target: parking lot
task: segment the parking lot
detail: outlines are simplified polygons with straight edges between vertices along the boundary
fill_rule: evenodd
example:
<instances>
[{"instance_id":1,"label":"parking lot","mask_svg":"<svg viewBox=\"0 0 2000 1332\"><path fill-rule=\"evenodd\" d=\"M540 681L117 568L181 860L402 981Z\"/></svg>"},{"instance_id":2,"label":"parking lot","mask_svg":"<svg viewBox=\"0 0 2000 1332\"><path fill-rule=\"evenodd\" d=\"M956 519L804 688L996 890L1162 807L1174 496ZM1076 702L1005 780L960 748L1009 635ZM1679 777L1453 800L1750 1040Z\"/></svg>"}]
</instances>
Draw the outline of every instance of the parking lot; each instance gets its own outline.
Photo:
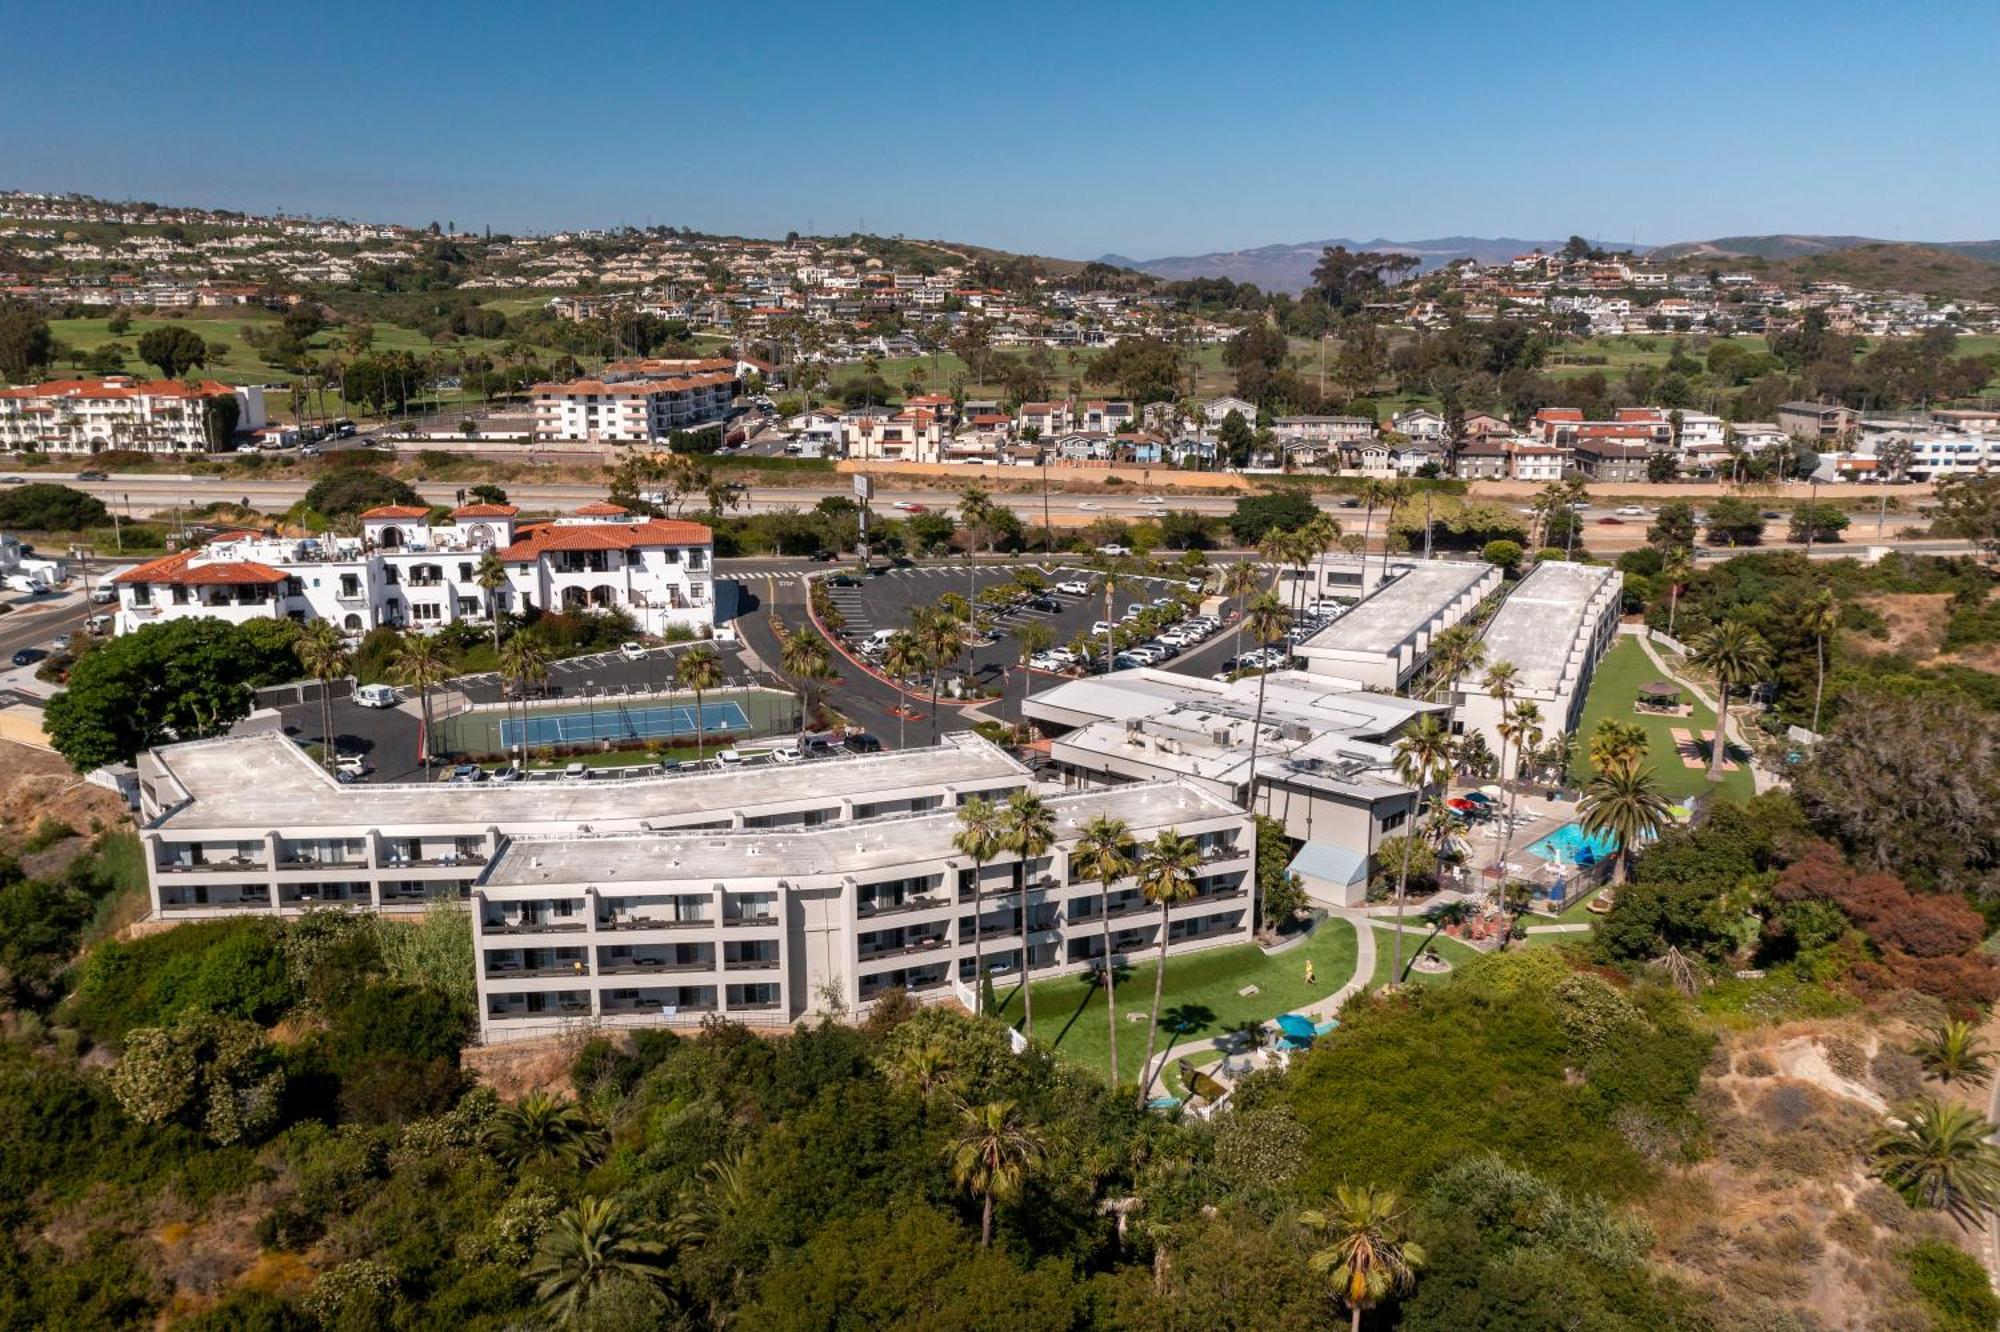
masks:
<instances>
[{"instance_id":1,"label":"parking lot","mask_svg":"<svg viewBox=\"0 0 2000 1332\"><path fill-rule=\"evenodd\" d=\"M880 651L869 640L910 626L914 612L954 593L980 609L979 624L984 631L971 650L972 676L982 685L993 687L1020 662L1020 635L1028 625L1042 625L1048 633L1050 649L1076 648L1086 653L1093 668L1102 669L1105 647L1104 573L1072 565L1022 565L1041 574L1048 584L1041 593L1022 593L1002 607L983 604L980 596L996 586L1017 586L1013 568L975 565L896 568L874 574L838 573L824 577L829 597L843 619L842 633L851 648L865 658L879 661ZM1199 608L1205 599L1180 578L1118 575L1109 618L1121 631L1116 638L1121 649L1138 648L1149 636L1133 632L1131 623L1148 607L1175 606L1174 615L1183 618L1190 602ZM1162 649L1151 664L1170 665L1182 650ZM1068 663L1044 658L1041 669L1058 670ZM1224 627L1220 612L1209 627L1212 635Z\"/></svg>"},{"instance_id":2,"label":"parking lot","mask_svg":"<svg viewBox=\"0 0 2000 1332\"><path fill-rule=\"evenodd\" d=\"M556 700L667 692L676 688L673 678L678 656L696 644L689 642L649 648L641 655L632 659L615 650L551 662L548 682L532 691L536 696ZM490 672L461 677L450 684L474 703L494 703L506 696L507 683L499 674ZM712 642L722 665L725 685L769 683L768 677L757 681L738 644Z\"/></svg>"}]
</instances>

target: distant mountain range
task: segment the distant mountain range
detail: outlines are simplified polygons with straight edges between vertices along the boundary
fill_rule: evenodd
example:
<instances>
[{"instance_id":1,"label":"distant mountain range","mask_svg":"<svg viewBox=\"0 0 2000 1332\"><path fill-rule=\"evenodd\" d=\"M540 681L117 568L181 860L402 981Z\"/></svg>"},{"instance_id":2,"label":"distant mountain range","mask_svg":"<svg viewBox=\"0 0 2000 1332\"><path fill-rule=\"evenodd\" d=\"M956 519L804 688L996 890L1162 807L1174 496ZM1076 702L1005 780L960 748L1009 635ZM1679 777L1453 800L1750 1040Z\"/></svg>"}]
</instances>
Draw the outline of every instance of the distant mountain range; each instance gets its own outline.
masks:
<instances>
[{"instance_id":1,"label":"distant mountain range","mask_svg":"<svg viewBox=\"0 0 2000 1332\"><path fill-rule=\"evenodd\" d=\"M1325 248L1342 245L1351 250L1394 251L1418 256L1424 273L1467 257L1482 263L1502 262L1524 252L1559 250L1567 241L1455 236L1413 241L1340 238L1293 244L1275 244L1242 250L1144 260L1105 254L1101 262L1144 272L1170 281L1213 276L1254 284L1267 291L1301 292L1311 285L1311 274ZM1789 261L1840 255L1848 251L1901 252L1942 251L1959 259L2000 266L2000 241L1895 242L1860 236L1791 234L1733 236L1655 246L1600 241L1604 248L1628 250L1663 261L1738 260Z\"/></svg>"}]
</instances>

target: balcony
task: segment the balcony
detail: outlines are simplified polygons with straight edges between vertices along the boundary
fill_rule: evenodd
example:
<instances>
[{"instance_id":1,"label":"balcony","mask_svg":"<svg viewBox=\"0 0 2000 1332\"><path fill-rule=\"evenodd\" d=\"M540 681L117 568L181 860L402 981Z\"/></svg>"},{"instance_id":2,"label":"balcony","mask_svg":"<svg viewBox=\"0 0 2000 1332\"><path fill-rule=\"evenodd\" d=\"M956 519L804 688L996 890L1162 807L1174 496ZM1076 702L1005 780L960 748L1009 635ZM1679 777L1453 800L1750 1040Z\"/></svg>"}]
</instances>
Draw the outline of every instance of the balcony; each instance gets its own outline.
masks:
<instances>
[{"instance_id":1,"label":"balcony","mask_svg":"<svg viewBox=\"0 0 2000 1332\"><path fill-rule=\"evenodd\" d=\"M209 861L172 862L156 866L161 873L173 874L203 872L209 873L259 872L269 868L262 859L246 857L230 857Z\"/></svg>"},{"instance_id":2,"label":"balcony","mask_svg":"<svg viewBox=\"0 0 2000 1332\"><path fill-rule=\"evenodd\" d=\"M899 946L872 949L864 948L857 950L858 959L863 965L887 959L900 958L939 951L949 946L948 941L942 934ZM993 937L993 932L989 931L987 937ZM774 961L768 965L777 965Z\"/></svg>"},{"instance_id":3,"label":"balcony","mask_svg":"<svg viewBox=\"0 0 2000 1332\"><path fill-rule=\"evenodd\" d=\"M569 963L540 963L530 966L517 961L492 961L487 964L485 977L489 980L548 978L586 978L590 974L586 964L580 961Z\"/></svg>"},{"instance_id":4,"label":"balcony","mask_svg":"<svg viewBox=\"0 0 2000 1332\"><path fill-rule=\"evenodd\" d=\"M775 956L761 958L743 958L727 960L724 964L724 969L728 971L751 971L772 970L780 967L780 959Z\"/></svg>"},{"instance_id":5,"label":"balcony","mask_svg":"<svg viewBox=\"0 0 2000 1332\"><path fill-rule=\"evenodd\" d=\"M779 917L773 913L743 915L724 915L723 924L727 927L771 927L779 924Z\"/></svg>"},{"instance_id":6,"label":"balcony","mask_svg":"<svg viewBox=\"0 0 2000 1332\"><path fill-rule=\"evenodd\" d=\"M714 963L710 961L695 961L691 962L671 961L661 958L630 958L600 962L599 974L607 976L616 975L672 974L705 973L714 971Z\"/></svg>"},{"instance_id":7,"label":"balcony","mask_svg":"<svg viewBox=\"0 0 2000 1332\"><path fill-rule=\"evenodd\" d=\"M607 931L676 929L697 929L713 927L714 919L703 917L682 918L629 916L612 918L598 917L597 924L598 929Z\"/></svg>"},{"instance_id":8,"label":"balcony","mask_svg":"<svg viewBox=\"0 0 2000 1332\"><path fill-rule=\"evenodd\" d=\"M858 907L857 914L862 919L872 919L921 911L950 905L950 899L945 894L909 898L899 902L864 904Z\"/></svg>"},{"instance_id":9,"label":"balcony","mask_svg":"<svg viewBox=\"0 0 2000 1332\"><path fill-rule=\"evenodd\" d=\"M586 929L585 923L579 920L547 921L519 920L504 920L485 923L482 927L482 932L489 935L517 935L547 933L581 933Z\"/></svg>"}]
</instances>

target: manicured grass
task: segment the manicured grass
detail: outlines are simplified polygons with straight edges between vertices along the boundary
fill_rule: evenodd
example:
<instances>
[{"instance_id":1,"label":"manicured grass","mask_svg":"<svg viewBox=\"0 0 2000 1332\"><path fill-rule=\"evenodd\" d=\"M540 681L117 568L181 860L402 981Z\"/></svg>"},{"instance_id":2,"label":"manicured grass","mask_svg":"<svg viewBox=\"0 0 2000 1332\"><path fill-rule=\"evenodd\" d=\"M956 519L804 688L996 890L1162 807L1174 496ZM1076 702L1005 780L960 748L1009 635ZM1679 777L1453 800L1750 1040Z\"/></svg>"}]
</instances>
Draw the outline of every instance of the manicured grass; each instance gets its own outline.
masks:
<instances>
[{"instance_id":1,"label":"manicured grass","mask_svg":"<svg viewBox=\"0 0 2000 1332\"><path fill-rule=\"evenodd\" d=\"M1256 945L1237 945L1168 960L1158 1050L1264 1021L1335 992L1352 977L1356 963L1354 927L1344 920L1328 919L1304 945L1269 958ZM1073 976L1034 984L1035 1036L1061 1056L1102 1074L1109 1063L1104 990L1085 977ZM1147 1024L1128 1020L1127 1014L1151 1010L1156 954L1121 971L1117 979L1119 1068L1122 1082L1135 1082L1144 1059ZM1020 988L996 981L1002 1020L1018 1026L1022 1018ZM1314 963L1316 983L1308 988L1303 973L1308 958ZM1237 990L1254 983L1261 992L1246 999Z\"/></svg>"},{"instance_id":2,"label":"manicured grass","mask_svg":"<svg viewBox=\"0 0 2000 1332\"><path fill-rule=\"evenodd\" d=\"M1591 902L1600 896L1607 889L1601 889L1586 895L1552 918L1537 918L1538 923L1593 924L1600 918L1588 909Z\"/></svg>"},{"instance_id":3,"label":"manicured grass","mask_svg":"<svg viewBox=\"0 0 2000 1332\"><path fill-rule=\"evenodd\" d=\"M1677 727L1696 734L1714 729L1714 713L1683 690L1684 697L1694 705L1691 716L1669 717L1642 713L1635 707L1639 688L1663 675L1634 637L1621 634L1594 673L1577 738L1579 780L1586 781L1595 773L1588 761L1589 740L1598 725L1607 718L1642 726L1649 740L1649 761L1663 793L1676 800L1714 790L1725 799L1747 799L1755 792L1745 756L1734 755L1739 766L1716 785L1707 781L1704 768L1687 768L1675 748L1670 730Z\"/></svg>"},{"instance_id":4,"label":"manicured grass","mask_svg":"<svg viewBox=\"0 0 2000 1332\"><path fill-rule=\"evenodd\" d=\"M1481 955L1479 951L1447 934L1439 933L1428 945L1456 969L1450 973L1434 974L1410 970L1409 982L1429 985L1449 981L1457 974L1457 970ZM1394 981L1396 929L1392 921L1388 926L1374 926L1377 955L1376 964L1368 985L1371 992ZM1424 948L1431 932L1428 924L1414 921L1403 926L1403 962L1407 966L1412 956Z\"/></svg>"}]
</instances>

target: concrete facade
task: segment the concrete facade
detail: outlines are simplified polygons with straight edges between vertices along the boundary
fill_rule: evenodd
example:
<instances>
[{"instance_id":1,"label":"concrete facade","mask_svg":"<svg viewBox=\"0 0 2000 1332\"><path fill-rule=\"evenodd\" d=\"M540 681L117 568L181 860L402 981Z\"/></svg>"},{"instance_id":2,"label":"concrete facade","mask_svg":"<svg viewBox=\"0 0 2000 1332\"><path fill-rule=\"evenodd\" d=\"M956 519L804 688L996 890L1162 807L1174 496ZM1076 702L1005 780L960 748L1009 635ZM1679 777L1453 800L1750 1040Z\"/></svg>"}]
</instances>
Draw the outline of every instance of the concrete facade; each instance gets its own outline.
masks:
<instances>
[{"instance_id":1,"label":"concrete facade","mask_svg":"<svg viewBox=\"0 0 2000 1332\"><path fill-rule=\"evenodd\" d=\"M1622 610L1622 575L1612 567L1554 561L1539 563L1511 592L1488 624L1483 639L1488 667L1503 660L1517 667L1513 701L1535 703L1541 714L1544 733L1549 737L1573 732L1580 718L1594 669L1614 639ZM1481 732L1491 753L1500 754L1499 726L1504 717L1499 702L1482 688L1476 673L1459 682L1457 721L1459 730Z\"/></svg>"}]
</instances>

